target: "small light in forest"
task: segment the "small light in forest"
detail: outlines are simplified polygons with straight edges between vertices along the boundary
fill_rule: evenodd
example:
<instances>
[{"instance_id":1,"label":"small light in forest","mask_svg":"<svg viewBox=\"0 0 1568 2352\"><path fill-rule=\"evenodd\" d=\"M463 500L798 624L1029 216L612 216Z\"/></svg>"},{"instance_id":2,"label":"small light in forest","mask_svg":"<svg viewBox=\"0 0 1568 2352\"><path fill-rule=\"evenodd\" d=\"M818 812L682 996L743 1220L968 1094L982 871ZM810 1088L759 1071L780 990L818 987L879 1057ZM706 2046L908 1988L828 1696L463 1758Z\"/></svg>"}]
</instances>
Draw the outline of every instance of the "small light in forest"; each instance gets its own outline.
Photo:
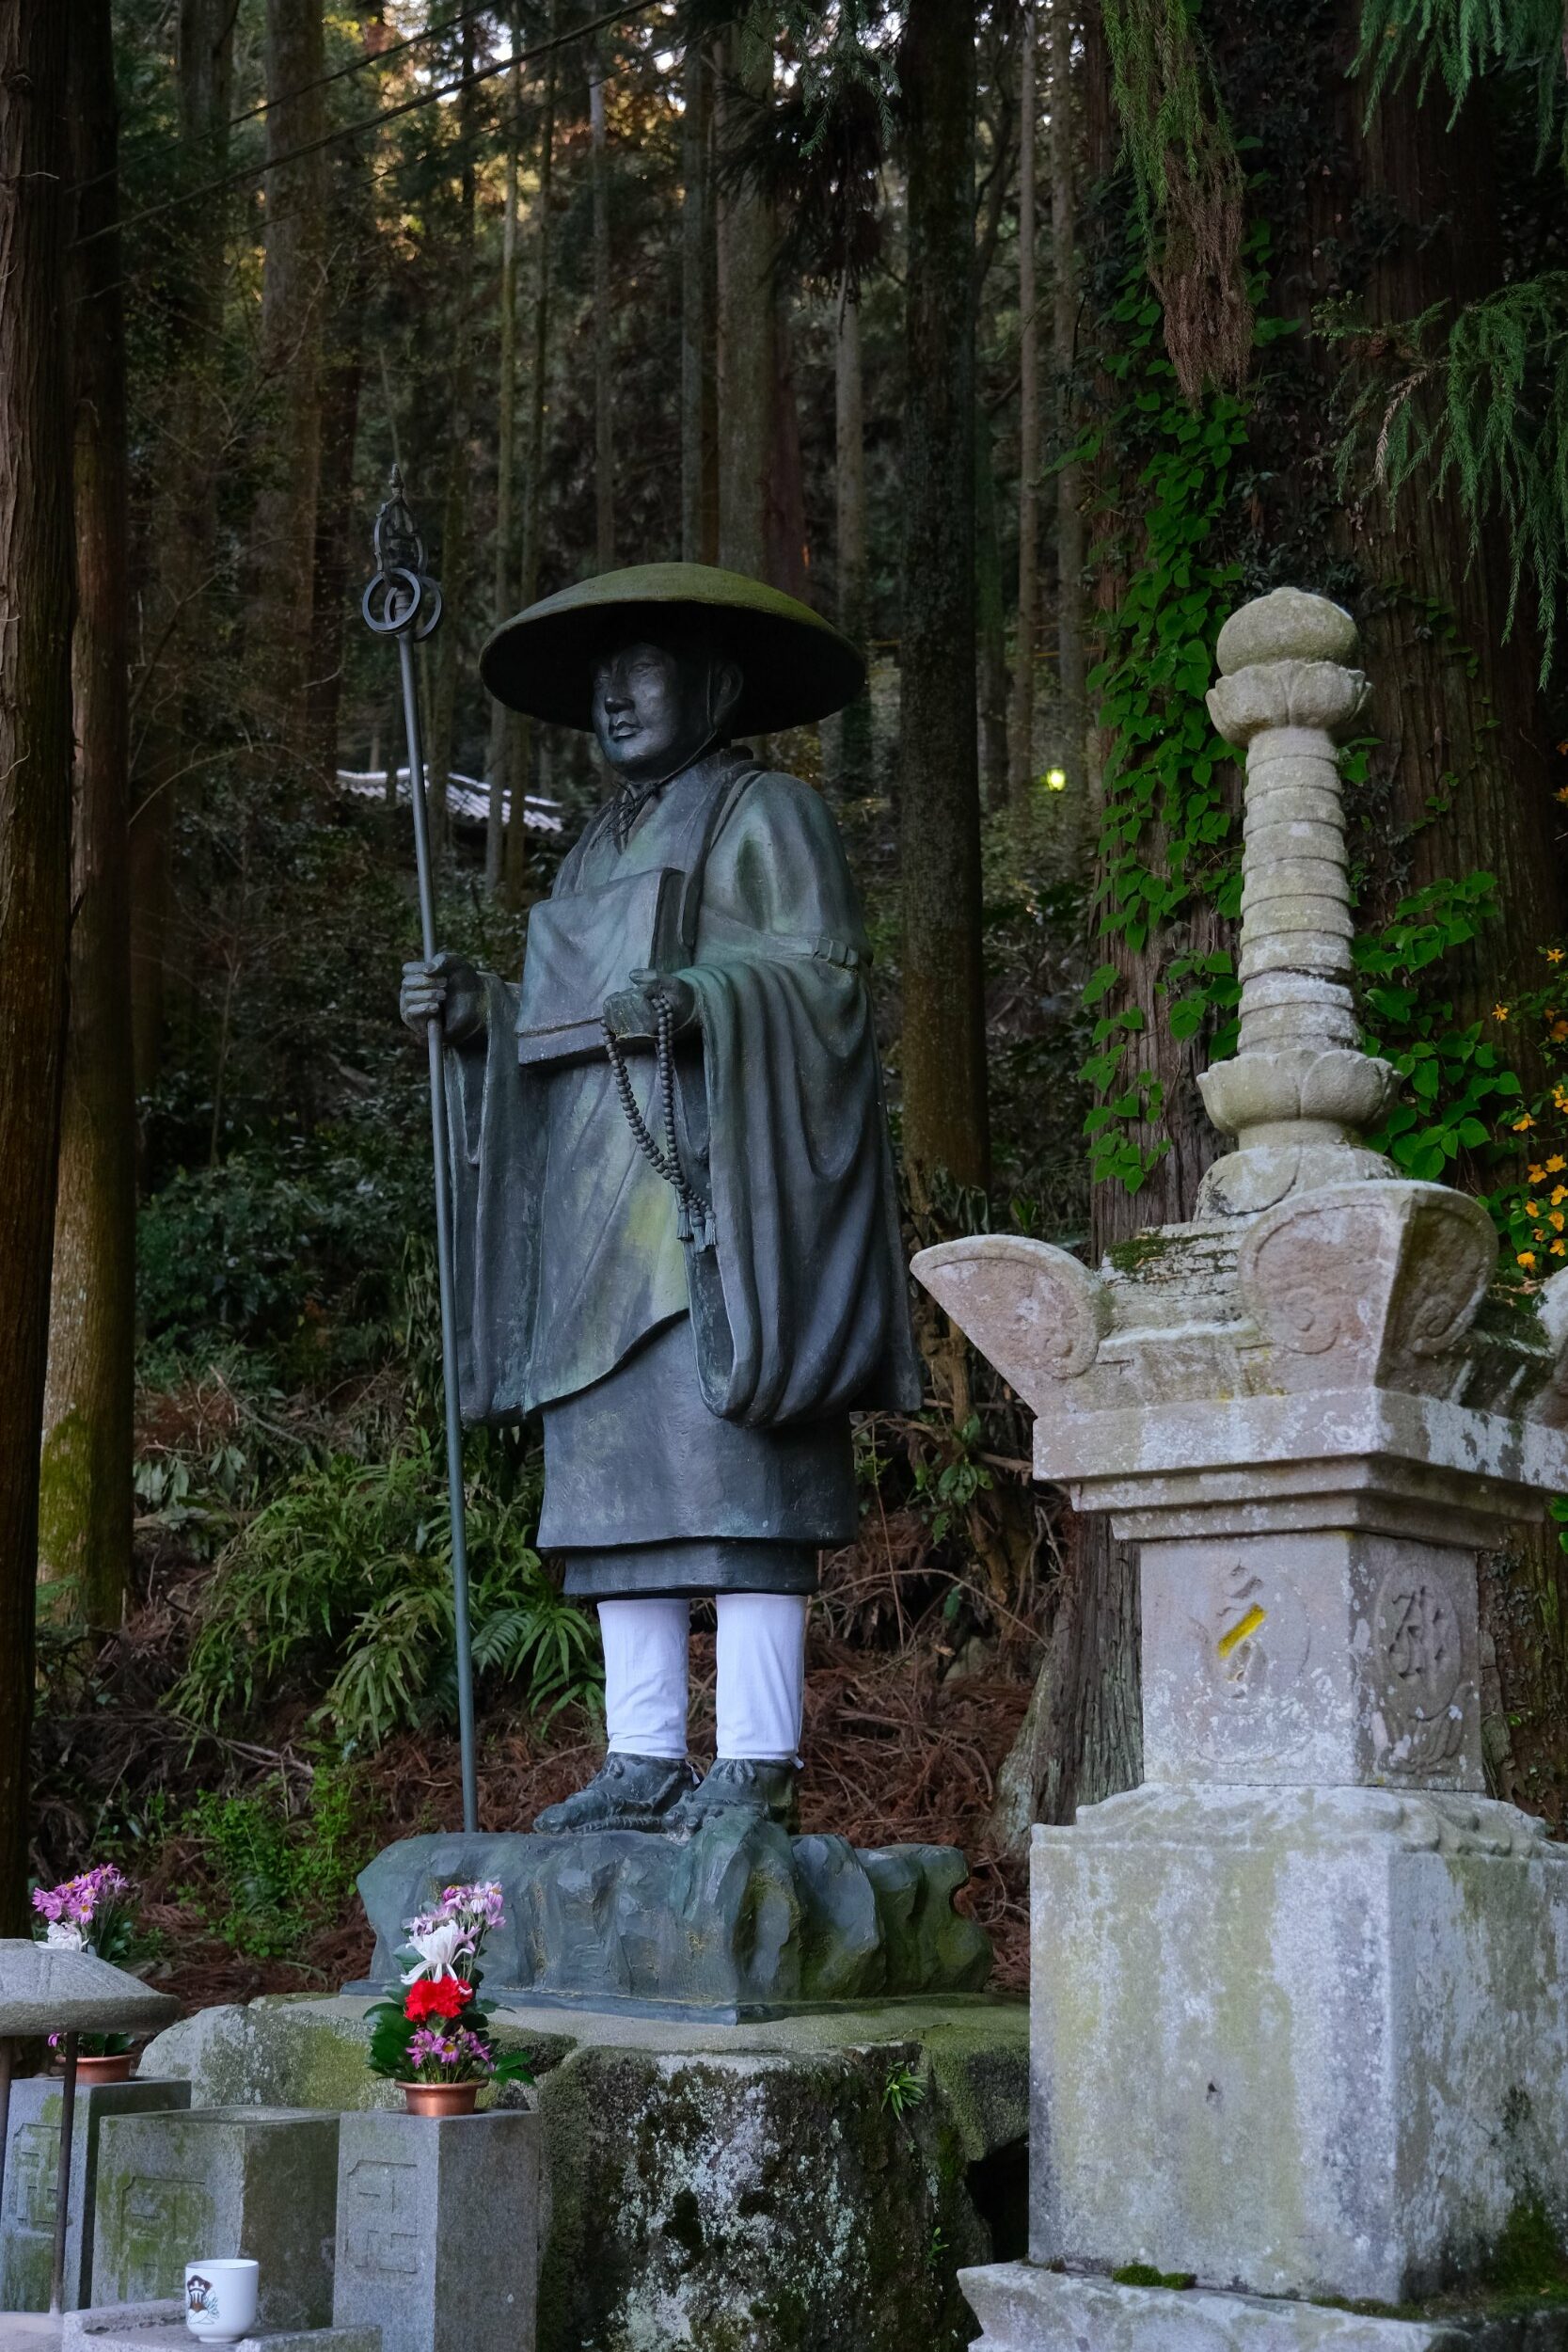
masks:
<instances>
[{"instance_id":1,"label":"small light in forest","mask_svg":"<svg viewBox=\"0 0 1568 2352\"><path fill-rule=\"evenodd\" d=\"M1046 772L1043 781L1051 791L1061 791L1066 788L1067 779L1066 771L1060 768L1053 768Z\"/></svg>"}]
</instances>

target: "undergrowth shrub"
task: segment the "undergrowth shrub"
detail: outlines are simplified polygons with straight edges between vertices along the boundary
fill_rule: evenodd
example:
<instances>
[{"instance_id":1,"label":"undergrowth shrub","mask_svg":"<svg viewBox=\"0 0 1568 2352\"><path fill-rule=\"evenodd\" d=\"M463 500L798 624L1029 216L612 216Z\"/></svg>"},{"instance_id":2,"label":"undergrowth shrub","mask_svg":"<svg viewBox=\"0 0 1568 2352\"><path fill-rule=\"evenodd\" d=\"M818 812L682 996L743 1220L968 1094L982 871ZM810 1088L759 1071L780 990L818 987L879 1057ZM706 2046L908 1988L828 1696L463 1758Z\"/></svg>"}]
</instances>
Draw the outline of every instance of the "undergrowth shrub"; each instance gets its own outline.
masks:
<instances>
[{"instance_id":1,"label":"undergrowth shrub","mask_svg":"<svg viewBox=\"0 0 1568 2352\"><path fill-rule=\"evenodd\" d=\"M330 1325L338 1335L354 1328L379 1340L393 1302L404 1238L413 1222L406 1170L394 1152L377 1153L357 1131L350 1136L319 1136L311 1147L257 1144L212 1168L180 1172L147 1202L139 1216L137 1240L138 1314L144 1339L163 1350L198 1349L222 1335L267 1347L291 1340L308 1323L311 1345L319 1346Z\"/></svg>"},{"instance_id":2,"label":"undergrowth shrub","mask_svg":"<svg viewBox=\"0 0 1568 2352\"><path fill-rule=\"evenodd\" d=\"M310 1931L339 1916L352 1891L361 1855L353 1768L320 1765L315 1770L309 1804L291 1816L281 1787L240 1793L202 1792L181 1826L195 1840L209 1884L182 1890L233 1949L250 1958L266 1959L290 1955Z\"/></svg>"},{"instance_id":3,"label":"undergrowth shrub","mask_svg":"<svg viewBox=\"0 0 1568 2352\"><path fill-rule=\"evenodd\" d=\"M454 1632L451 1530L442 1455L436 1438L416 1426L390 1458L369 1462L338 1452L303 1468L234 1539L218 1562L174 1706L189 1718L211 1724L276 1693L285 1678L317 1700L311 1723L348 1751L377 1746L390 1732L455 1712ZM507 1495L481 1466L467 1488L472 1648L476 1670L525 1684L530 1708L546 1720L569 1700L595 1701L601 1679L594 1629L588 1615L557 1594L529 1539L538 1513L538 1477L527 1473Z\"/></svg>"}]
</instances>

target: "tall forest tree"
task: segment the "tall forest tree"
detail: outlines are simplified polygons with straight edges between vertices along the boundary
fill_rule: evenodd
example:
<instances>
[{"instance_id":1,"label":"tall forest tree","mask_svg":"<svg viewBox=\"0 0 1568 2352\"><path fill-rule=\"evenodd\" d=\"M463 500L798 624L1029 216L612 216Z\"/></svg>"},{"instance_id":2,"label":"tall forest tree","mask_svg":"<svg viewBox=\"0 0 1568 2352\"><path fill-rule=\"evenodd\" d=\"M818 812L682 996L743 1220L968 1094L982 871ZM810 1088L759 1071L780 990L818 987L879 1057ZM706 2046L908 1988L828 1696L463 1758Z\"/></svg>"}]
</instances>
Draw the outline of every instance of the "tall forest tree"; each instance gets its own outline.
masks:
<instances>
[{"instance_id":1,"label":"tall forest tree","mask_svg":"<svg viewBox=\"0 0 1568 2352\"><path fill-rule=\"evenodd\" d=\"M507 94L501 254L499 274L497 418L497 490L492 616L496 626L509 616L515 572L515 517L517 367L516 350L519 153L522 129L521 12L514 0L508 19L512 56ZM518 716L493 699L486 768L489 787L485 844L485 882L492 893L500 886L506 814L510 800L513 823L523 824L522 786L517 761Z\"/></svg>"},{"instance_id":2,"label":"tall forest tree","mask_svg":"<svg viewBox=\"0 0 1568 2352\"><path fill-rule=\"evenodd\" d=\"M979 787L975 735L974 397L974 233L976 83L974 11L958 0L911 0L898 56L908 184L909 248L906 284L906 390L902 474L904 511L901 633L902 740L899 825L903 922L900 1067L906 1165L917 1205L926 1205L938 1177L971 1185L987 1183L990 1164L981 923Z\"/></svg>"},{"instance_id":3,"label":"tall forest tree","mask_svg":"<svg viewBox=\"0 0 1568 2352\"><path fill-rule=\"evenodd\" d=\"M610 169L605 95L605 66L600 42L596 38L589 48L589 84L592 172L594 307L594 380L596 562L600 569L612 569L615 560L614 348L610 259Z\"/></svg>"},{"instance_id":4,"label":"tall forest tree","mask_svg":"<svg viewBox=\"0 0 1568 2352\"><path fill-rule=\"evenodd\" d=\"M768 572L768 495L775 443L774 411L778 386L777 317L773 271L775 229L768 198L750 176L726 177L718 214L719 557L723 567L763 579ZM721 135L726 148L735 149L754 131L756 117L772 103L774 53L768 9L752 5L741 11L725 35L725 66L721 86Z\"/></svg>"},{"instance_id":5,"label":"tall forest tree","mask_svg":"<svg viewBox=\"0 0 1568 2352\"><path fill-rule=\"evenodd\" d=\"M1013 796L1021 796L1032 782L1039 573L1039 323L1037 306L1036 242L1037 67L1037 42L1036 0L1024 0L1021 35L1019 79L1019 230L1018 242L1019 332L1019 545L1016 618L1017 650L1009 742L1009 786Z\"/></svg>"},{"instance_id":6,"label":"tall forest tree","mask_svg":"<svg viewBox=\"0 0 1568 2352\"><path fill-rule=\"evenodd\" d=\"M110 0L84 0L73 22L68 69L70 179L77 193L70 254L68 347L74 462L77 612L72 649L74 723L71 952L40 1486L39 1571L40 1582L65 1587L65 1608L97 1629L118 1624L131 1572L135 1279L135 1114L130 994L126 396L116 98Z\"/></svg>"},{"instance_id":7,"label":"tall forest tree","mask_svg":"<svg viewBox=\"0 0 1568 2352\"><path fill-rule=\"evenodd\" d=\"M862 646L867 631L867 572L868 559L860 288L842 275L837 301L834 355L836 555L839 626L851 642ZM870 697L868 691L857 697L838 718L837 787L847 798L859 798L872 789L873 734Z\"/></svg>"},{"instance_id":8,"label":"tall forest tree","mask_svg":"<svg viewBox=\"0 0 1568 2352\"><path fill-rule=\"evenodd\" d=\"M218 474L225 444L220 381L222 289L236 0L182 0L176 24L177 204L169 215L163 308L167 386L157 406L161 430L152 455L142 641L135 682L130 881L132 938L131 998L135 1078L138 1095L150 1094L158 1074L165 1012L171 864L177 805L183 793L198 724L197 674L215 561Z\"/></svg>"},{"instance_id":9,"label":"tall forest tree","mask_svg":"<svg viewBox=\"0 0 1568 2352\"><path fill-rule=\"evenodd\" d=\"M254 585L252 612L261 715L271 735L304 769L309 759L307 685L310 673L317 516L321 471L327 199L323 0L267 0L265 22L266 115L265 240L261 327L264 398L261 480L251 520L249 551Z\"/></svg>"},{"instance_id":10,"label":"tall forest tree","mask_svg":"<svg viewBox=\"0 0 1568 2352\"><path fill-rule=\"evenodd\" d=\"M0 13L0 1162L7 1173L0 1198L0 1933L24 1934L29 1825L29 1736L33 1707L39 1478L67 992L70 914L72 585L71 407L63 338L67 14L51 0L18 0Z\"/></svg>"},{"instance_id":11,"label":"tall forest tree","mask_svg":"<svg viewBox=\"0 0 1568 2352\"><path fill-rule=\"evenodd\" d=\"M543 531L547 378L552 309L552 244L551 222L558 82L557 53L554 44L558 20L558 0L551 0L539 151L532 322L519 580L519 610L536 601L539 591ZM528 886L528 841L523 806L531 760L534 734L526 719L517 727L514 757L513 814L507 831L503 861L503 898L514 910L523 905Z\"/></svg>"},{"instance_id":12,"label":"tall forest tree","mask_svg":"<svg viewBox=\"0 0 1568 2352\"><path fill-rule=\"evenodd\" d=\"M1085 644L1083 628L1085 540L1080 467L1068 461L1074 430L1073 385L1077 350L1078 287L1076 263L1078 183L1073 79L1073 28L1069 0L1050 0L1050 126L1053 405L1055 448L1055 544L1057 678L1062 759L1069 784L1081 796L1085 788Z\"/></svg>"},{"instance_id":13,"label":"tall forest tree","mask_svg":"<svg viewBox=\"0 0 1568 2352\"><path fill-rule=\"evenodd\" d=\"M695 26L689 31L684 58L681 133L682 194L681 494L681 552L683 561L712 564L718 557L718 457L715 364L716 258L712 159L714 77L710 43Z\"/></svg>"},{"instance_id":14,"label":"tall forest tree","mask_svg":"<svg viewBox=\"0 0 1568 2352\"><path fill-rule=\"evenodd\" d=\"M461 619L467 609L472 488L471 438L475 388L472 310L475 279L478 124L474 80L476 45L473 18L463 19L457 124L457 193L448 264L448 308L451 363L445 423L446 463L439 563L448 618L429 648L429 810L432 849L439 856L448 845L450 787L455 760Z\"/></svg>"},{"instance_id":15,"label":"tall forest tree","mask_svg":"<svg viewBox=\"0 0 1568 2352\"><path fill-rule=\"evenodd\" d=\"M330 787L336 770L353 559L358 551L352 545L356 458L366 359L366 318L372 293L373 241L368 146L361 138L340 138L331 155L327 216L332 298L324 304L325 322L321 374L320 461L312 572L311 626L306 682L306 738L309 765L320 787ZM379 12L365 21L366 55L374 56L371 27L380 27Z\"/></svg>"}]
</instances>

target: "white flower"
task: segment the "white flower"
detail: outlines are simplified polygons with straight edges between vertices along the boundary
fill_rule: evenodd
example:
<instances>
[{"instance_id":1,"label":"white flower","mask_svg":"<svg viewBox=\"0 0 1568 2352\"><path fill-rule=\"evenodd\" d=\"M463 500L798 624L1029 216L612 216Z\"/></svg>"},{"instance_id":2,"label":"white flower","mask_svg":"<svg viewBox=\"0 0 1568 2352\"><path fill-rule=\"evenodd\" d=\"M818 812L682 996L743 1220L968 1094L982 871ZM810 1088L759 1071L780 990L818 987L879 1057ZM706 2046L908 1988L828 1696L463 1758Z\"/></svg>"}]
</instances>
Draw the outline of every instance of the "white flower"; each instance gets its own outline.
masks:
<instances>
[{"instance_id":1,"label":"white flower","mask_svg":"<svg viewBox=\"0 0 1568 2352\"><path fill-rule=\"evenodd\" d=\"M45 1939L47 1947L74 1950L85 1949L86 1938L80 1926L67 1921L57 1920L50 1923Z\"/></svg>"},{"instance_id":2,"label":"white flower","mask_svg":"<svg viewBox=\"0 0 1568 2352\"><path fill-rule=\"evenodd\" d=\"M429 1923L420 1920L410 1924L410 1947L419 1955L417 1964L403 1976L402 1982L407 1986L427 1976L434 1980L456 1977L458 1972L453 1963L458 1958L471 1957L473 1948L472 1939L458 1923L451 1921Z\"/></svg>"}]
</instances>

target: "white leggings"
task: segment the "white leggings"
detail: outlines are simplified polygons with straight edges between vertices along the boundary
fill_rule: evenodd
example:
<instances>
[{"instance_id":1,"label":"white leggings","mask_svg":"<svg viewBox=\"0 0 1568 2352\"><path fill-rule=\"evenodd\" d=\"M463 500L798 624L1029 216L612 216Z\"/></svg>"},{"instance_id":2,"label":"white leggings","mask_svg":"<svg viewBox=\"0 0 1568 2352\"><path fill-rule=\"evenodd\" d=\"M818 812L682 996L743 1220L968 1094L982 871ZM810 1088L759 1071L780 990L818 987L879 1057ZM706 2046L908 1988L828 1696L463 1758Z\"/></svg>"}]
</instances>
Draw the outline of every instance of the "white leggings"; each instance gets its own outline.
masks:
<instances>
[{"instance_id":1,"label":"white leggings","mask_svg":"<svg viewBox=\"0 0 1568 2352\"><path fill-rule=\"evenodd\" d=\"M807 1599L802 1596L747 1592L717 1596L717 1754L721 1759L795 1760L800 1740ZM606 1711L610 1751L654 1757L681 1758L687 1755L689 1601L675 1597L602 1601L598 1606L606 1670Z\"/></svg>"}]
</instances>

